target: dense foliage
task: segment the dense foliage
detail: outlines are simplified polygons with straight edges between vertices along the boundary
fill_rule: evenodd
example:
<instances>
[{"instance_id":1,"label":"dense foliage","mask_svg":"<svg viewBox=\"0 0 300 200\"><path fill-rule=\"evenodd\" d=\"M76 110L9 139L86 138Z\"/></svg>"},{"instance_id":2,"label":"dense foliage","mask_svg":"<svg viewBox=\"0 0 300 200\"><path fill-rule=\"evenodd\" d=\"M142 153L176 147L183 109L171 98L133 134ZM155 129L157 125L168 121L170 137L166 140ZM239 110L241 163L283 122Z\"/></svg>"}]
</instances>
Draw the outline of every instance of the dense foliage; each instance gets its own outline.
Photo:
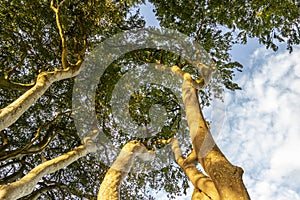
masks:
<instances>
[{"instance_id":1,"label":"dense foliage","mask_svg":"<svg viewBox=\"0 0 300 200\"><path fill-rule=\"evenodd\" d=\"M66 64L70 66L89 53L100 42L114 34L126 30L143 27L145 23L137 8L144 1L108 1L96 0L54 1L54 7L59 8L59 24L48 0L2 0L0 6L0 108L3 108L16 99L35 84L36 76L43 71L50 71L63 68L62 63L67 60ZM248 38L256 38L269 49L277 50L278 42L286 42L288 51L292 51L292 46L300 43L300 33L299 28L300 20L299 5L292 1L284 0L266 1L268 0L226 1L209 0L203 1L181 1L167 0L161 1L151 0L155 7L155 13L161 26L177 30L193 38L203 46L213 59L217 67L217 88L225 87L231 90L241 89L233 80L234 72L243 70L241 64L231 60L229 52L232 46L237 43L246 44ZM17 180L43 161L51 159L72 149L80 144L80 138L76 130L72 116L72 96L73 78L53 84L41 98L13 125L0 132L1 139L0 154L0 184L6 184ZM35 192L23 199L29 199L39 192L44 192L39 199L95 199L99 186L108 167L97 161L96 155L89 155L67 167L43 178L36 187ZM126 71L122 70L126 66L159 61L168 65L176 64L186 71L192 71L195 78L200 75L191 70L191 65L172 53L159 50L146 49L126 55L112 64L101 81L97 91L97 109L100 123L109 135L112 127L105 124L111 112L109 102L111 89ZM121 199L153 199L153 189L166 191L169 198L185 193L187 186L187 177L173 161L168 167L149 173L141 167L141 171L130 174L123 185ZM145 126L149 123L149 105L160 104L168 111L167 116L173 119L153 138L169 138L175 134L178 119L181 115L177 108L178 101L172 99L172 93L165 88L147 85L144 91L133 95L131 101L131 115L136 122ZM119 146L134 138L120 129L119 135L112 137ZM210 89L200 92L203 105L209 104ZM143 94L150 98L142 98Z\"/></svg>"}]
</instances>

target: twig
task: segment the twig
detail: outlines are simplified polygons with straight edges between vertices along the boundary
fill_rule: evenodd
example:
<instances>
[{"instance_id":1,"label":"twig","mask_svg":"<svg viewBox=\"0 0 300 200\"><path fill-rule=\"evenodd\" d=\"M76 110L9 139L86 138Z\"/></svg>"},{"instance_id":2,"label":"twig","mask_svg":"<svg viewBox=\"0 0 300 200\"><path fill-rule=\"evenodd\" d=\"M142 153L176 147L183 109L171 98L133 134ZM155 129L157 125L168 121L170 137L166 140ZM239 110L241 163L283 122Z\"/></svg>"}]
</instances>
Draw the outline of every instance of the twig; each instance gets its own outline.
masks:
<instances>
[{"instance_id":1,"label":"twig","mask_svg":"<svg viewBox=\"0 0 300 200\"><path fill-rule=\"evenodd\" d=\"M66 69L68 67L66 63L67 63L67 50L68 52L67 46L65 40L65 36L61 25L60 18L59 9L65 1L66 0L64 0L61 2L59 4L56 9L53 4L54 4L54 0L51 0L50 6L53 11L55 12L56 18L56 23L59 30L60 38L61 38L62 48L62 59L61 57L62 65L63 69Z\"/></svg>"}]
</instances>

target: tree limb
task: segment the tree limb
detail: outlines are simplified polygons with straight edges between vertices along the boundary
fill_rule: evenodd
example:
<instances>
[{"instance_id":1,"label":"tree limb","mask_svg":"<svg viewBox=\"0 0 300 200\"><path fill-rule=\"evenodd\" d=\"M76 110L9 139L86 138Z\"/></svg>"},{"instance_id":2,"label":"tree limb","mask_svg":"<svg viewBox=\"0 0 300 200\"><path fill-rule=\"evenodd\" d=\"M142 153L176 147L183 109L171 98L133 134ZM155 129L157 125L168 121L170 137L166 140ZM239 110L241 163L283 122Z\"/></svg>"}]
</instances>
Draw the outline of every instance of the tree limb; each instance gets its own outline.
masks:
<instances>
[{"instance_id":1,"label":"tree limb","mask_svg":"<svg viewBox=\"0 0 300 200\"><path fill-rule=\"evenodd\" d=\"M1 88L3 88L11 90L26 91L32 87L35 83L34 82L29 84L26 84L18 83L10 81L3 76L0 76L0 84Z\"/></svg>"},{"instance_id":2,"label":"tree limb","mask_svg":"<svg viewBox=\"0 0 300 200\"><path fill-rule=\"evenodd\" d=\"M62 58L61 60L63 69L66 69L67 67L67 53L68 51L67 46L65 41L65 37L61 24L60 19L60 15L59 10L62 5L65 1L66 0L64 0L55 8L53 4L54 4L54 0L51 0L50 7L55 13L56 17L56 23L58 28L61 41L62 47Z\"/></svg>"},{"instance_id":3,"label":"tree limb","mask_svg":"<svg viewBox=\"0 0 300 200\"><path fill-rule=\"evenodd\" d=\"M27 195L31 193L38 182L42 177L46 175L54 172L67 166L78 159L90 153L95 152L97 148L93 141L91 139L87 140L86 139L84 144L67 153L60 156L51 160L45 162L39 165L33 169L22 178L14 183L9 184L0 186L0 200L8 200L17 199Z\"/></svg>"},{"instance_id":4,"label":"tree limb","mask_svg":"<svg viewBox=\"0 0 300 200\"><path fill-rule=\"evenodd\" d=\"M27 155L40 152L47 147L50 142L54 139L58 132L58 130L54 130L53 125L53 124L58 118L60 116L63 114L72 112L69 109L68 111L61 113L57 114L52 120L45 123L41 126L38 129L33 139L23 147L9 151L5 151L5 149L4 148L0 154L0 161L4 161L10 159L20 158L24 156L25 155ZM41 131L47 127L50 127L45 136L38 143L34 144L37 140L41 138ZM52 133L55 132L54 134Z\"/></svg>"},{"instance_id":5,"label":"tree limb","mask_svg":"<svg viewBox=\"0 0 300 200\"><path fill-rule=\"evenodd\" d=\"M177 164L182 168L186 175L193 185L195 189L194 188L194 193L197 192L197 196L202 196L204 200L205 199L210 199L219 200L219 196L214 184L210 177L207 176L197 169L196 165L197 157L196 152L193 150L186 159L182 156L182 152L179 146L177 139L174 138L172 142L172 150L174 154ZM191 198L194 199L198 199L196 198Z\"/></svg>"},{"instance_id":6,"label":"tree limb","mask_svg":"<svg viewBox=\"0 0 300 200\"><path fill-rule=\"evenodd\" d=\"M83 60L79 60L74 67L70 67L66 69L61 70L57 70L50 72L43 72L38 75L37 79L36 84L17 99L12 103L6 107L0 110L0 131L16 122L21 115L33 104L41 97L50 86L54 82L73 77L77 75L80 71L80 66Z\"/></svg>"}]
</instances>

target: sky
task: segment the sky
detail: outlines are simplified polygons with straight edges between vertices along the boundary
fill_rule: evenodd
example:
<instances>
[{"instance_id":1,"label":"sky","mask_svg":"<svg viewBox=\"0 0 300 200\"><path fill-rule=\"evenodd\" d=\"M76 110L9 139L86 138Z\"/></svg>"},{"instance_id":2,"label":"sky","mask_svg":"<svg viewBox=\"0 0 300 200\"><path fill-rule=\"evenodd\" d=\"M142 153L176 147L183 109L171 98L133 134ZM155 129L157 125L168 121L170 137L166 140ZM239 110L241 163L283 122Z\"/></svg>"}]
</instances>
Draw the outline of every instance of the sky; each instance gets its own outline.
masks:
<instances>
[{"instance_id":1,"label":"sky","mask_svg":"<svg viewBox=\"0 0 300 200\"><path fill-rule=\"evenodd\" d=\"M244 181L252 199L274 199L278 200L291 199L300 200L300 160L298 154L300 147L300 125L299 121L300 115L300 47L296 47L290 55L283 45L279 51L275 53L262 47L254 48L250 54L244 54L242 49L233 52L235 59L248 57L248 61L244 62L244 71L238 76L236 80L243 89L242 91L230 92L226 93L226 115L227 117L224 128L224 132L217 141L228 158L235 164L242 166L245 170Z\"/></svg>"},{"instance_id":2,"label":"sky","mask_svg":"<svg viewBox=\"0 0 300 200\"><path fill-rule=\"evenodd\" d=\"M277 53L267 49L258 44L257 40L250 40L248 44L235 46L232 51L232 59L238 61L244 65L244 71L236 75L235 80L243 90L234 92L226 91L225 96L225 103L226 115L222 131L215 140L230 161L234 164L242 167L245 172L243 179L251 198L257 200L283 200L287 199L300 200L300 160L298 154L300 151L300 80L300 47L295 47L291 55L282 45ZM145 17L148 26L157 26L158 24L152 12L153 6L149 5L141 7L141 12ZM178 199L185 200L190 199L193 190L190 190L189 196L183 197L178 197ZM167 199L163 194L157 197L157 199Z\"/></svg>"}]
</instances>

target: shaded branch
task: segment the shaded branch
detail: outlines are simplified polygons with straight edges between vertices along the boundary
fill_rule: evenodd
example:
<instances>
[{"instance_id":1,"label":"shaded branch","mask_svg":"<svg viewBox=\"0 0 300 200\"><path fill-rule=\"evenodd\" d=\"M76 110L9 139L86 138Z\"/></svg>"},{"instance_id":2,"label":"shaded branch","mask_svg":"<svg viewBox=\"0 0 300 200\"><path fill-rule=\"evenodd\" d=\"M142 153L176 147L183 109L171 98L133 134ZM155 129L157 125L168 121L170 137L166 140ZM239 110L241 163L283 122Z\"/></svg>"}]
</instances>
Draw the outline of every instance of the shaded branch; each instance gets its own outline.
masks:
<instances>
[{"instance_id":1,"label":"shaded branch","mask_svg":"<svg viewBox=\"0 0 300 200\"><path fill-rule=\"evenodd\" d=\"M5 149L9 147L8 138L7 140L6 131L5 130L1 130L0 133L1 140L2 144L0 147L0 152L3 152ZM1 153L0 154L1 156Z\"/></svg>"},{"instance_id":2,"label":"shaded branch","mask_svg":"<svg viewBox=\"0 0 300 200\"><path fill-rule=\"evenodd\" d=\"M23 178L13 183L6 185L0 185L0 199L5 200L17 199L27 195L31 193L38 182L42 177L46 175L54 172L67 166L73 162L86 155L89 153L96 152L97 148L93 140L89 139L90 140L85 140L84 144L67 153L60 156L51 160L45 162L39 165L26 174Z\"/></svg>"},{"instance_id":3,"label":"shaded branch","mask_svg":"<svg viewBox=\"0 0 300 200\"><path fill-rule=\"evenodd\" d=\"M32 87L35 83L35 82L28 84L24 84L10 81L4 77L2 76L0 76L0 87L8 90L15 90L22 91L26 91Z\"/></svg>"},{"instance_id":4,"label":"shaded branch","mask_svg":"<svg viewBox=\"0 0 300 200\"><path fill-rule=\"evenodd\" d=\"M47 122L38 128L37 132L32 140L23 147L21 148L10 151L2 151L0 154L0 161L3 161L11 159L20 158L26 155L37 153L43 151L54 138L57 135L58 131L55 131L54 135L53 133L53 123L63 114L70 113L73 111L69 110L68 111L61 113L57 114L52 120ZM48 127L51 125L50 130L48 130L46 134L41 141L36 144L34 144L41 136L41 131L47 127Z\"/></svg>"},{"instance_id":5,"label":"shaded branch","mask_svg":"<svg viewBox=\"0 0 300 200\"><path fill-rule=\"evenodd\" d=\"M56 189L59 187L55 185L49 185L51 186L46 186L39 189L35 191L29 195L28 195L21 199L28 200L35 200L39 198L40 196L41 195L46 192L51 190Z\"/></svg>"},{"instance_id":6,"label":"shaded branch","mask_svg":"<svg viewBox=\"0 0 300 200\"><path fill-rule=\"evenodd\" d=\"M75 195L80 198L84 197L85 198L90 200L95 199L96 199L96 197L88 194L86 194L78 190L77 188L71 187L62 183L51 181L49 181L44 178L43 178L46 183L42 182L38 184L42 187L38 189L31 193L31 194L24 197L21 199L28 200L34 200L39 198L42 194L51 190L60 189L60 190L65 190L71 194ZM61 191L63 192L65 191Z\"/></svg>"},{"instance_id":7,"label":"shaded branch","mask_svg":"<svg viewBox=\"0 0 300 200\"><path fill-rule=\"evenodd\" d=\"M6 176L4 179L0 180L0 184L6 184L14 181L23 176L23 173L26 168L26 164L25 161L21 160L22 161L14 162L7 163L1 166L2 169L10 165L12 165L16 163L20 163L21 165L21 166L16 172L15 169L16 170L14 166L11 167L14 168L14 171L11 175Z\"/></svg>"}]
</instances>

